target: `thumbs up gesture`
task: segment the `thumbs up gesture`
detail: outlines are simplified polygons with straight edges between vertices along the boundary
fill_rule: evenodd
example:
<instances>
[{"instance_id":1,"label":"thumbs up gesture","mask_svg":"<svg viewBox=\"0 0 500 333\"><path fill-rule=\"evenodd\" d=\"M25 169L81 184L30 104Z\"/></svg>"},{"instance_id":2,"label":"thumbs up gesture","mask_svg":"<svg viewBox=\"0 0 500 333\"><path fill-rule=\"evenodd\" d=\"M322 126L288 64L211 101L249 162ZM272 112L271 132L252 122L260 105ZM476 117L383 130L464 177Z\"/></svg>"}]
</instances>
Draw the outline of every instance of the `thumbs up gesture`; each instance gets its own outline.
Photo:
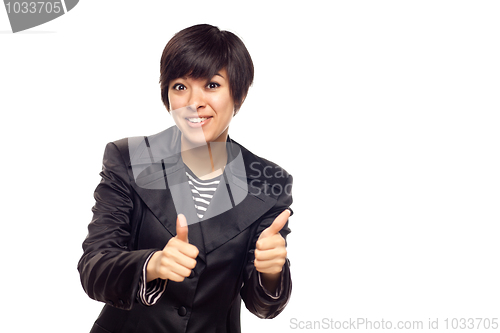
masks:
<instances>
[{"instance_id":1,"label":"thumbs up gesture","mask_svg":"<svg viewBox=\"0 0 500 333\"><path fill-rule=\"evenodd\" d=\"M254 265L255 265L257 271L270 277L278 275L281 272L286 260L287 252L284 239L279 232L284 227L290 215L290 211L286 209L275 219L271 225L262 232L256 244Z\"/></svg>"},{"instance_id":2,"label":"thumbs up gesture","mask_svg":"<svg viewBox=\"0 0 500 333\"><path fill-rule=\"evenodd\" d=\"M185 278L190 276L192 270L196 265L196 258L200 251L193 245L188 242L188 228L186 219L184 215L180 214L177 216L176 231L177 235L169 240L164 249L153 254L146 268L147 282L151 281L158 278L175 281L176 282L182 282Z\"/></svg>"}]
</instances>

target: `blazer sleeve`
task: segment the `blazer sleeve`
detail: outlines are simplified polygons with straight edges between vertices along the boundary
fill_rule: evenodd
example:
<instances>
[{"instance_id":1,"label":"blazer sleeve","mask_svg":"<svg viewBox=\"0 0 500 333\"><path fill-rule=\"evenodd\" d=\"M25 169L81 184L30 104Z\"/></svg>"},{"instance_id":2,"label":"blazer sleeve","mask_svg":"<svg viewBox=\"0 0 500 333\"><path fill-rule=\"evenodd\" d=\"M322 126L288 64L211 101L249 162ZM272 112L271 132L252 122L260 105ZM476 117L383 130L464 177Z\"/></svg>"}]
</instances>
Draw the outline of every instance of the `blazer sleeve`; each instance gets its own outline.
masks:
<instances>
[{"instance_id":1,"label":"blazer sleeve","mask_svg":"<svg viewBox=\"0 0 500 333\"><path fill-rule=\"evenodd\" d=\"M106 147L103 159L103 168L100 174L102 178L94 193L95 203L92 209L93 217L88 227L88 234L82 245L84 252L78 263L78 269L83 288L90 298L107 303L115 307L123 309L130 309L136 298L144 265L150 255L154 250L137 250L133 251L129 249L129 242L131 235L131 218L134 207L133 194L128 175L126 165L115 143L109 143Z\"/></svg>"},{"instance_id":2,"label":"blazer sleeve","mask_svg":"<svg viewBox=\"0 0 500 333\"><path fill-rule=\"evenodd\" d=\"M290 269L290 262L287 258L282 270L281 281L278 285L277 295L270 295L261 284L260 278L260 274L256 269L254 265L255 255L254 255L256 243L263 230L270 226L276 217L291 205L292 201L291 191L293 180L292 176L288 175L282 192L273 208L266 213L261 219L256 233L251 241L248 257L249 259L246 264L244 274L243 286L240 293L247 309L258 317L268 319L276 317L280 313L281 313L287 304L291 294L292 288ZM291 232L287 222L280 233L286 240L286 236Z\"/></svg>"}]
</instances>

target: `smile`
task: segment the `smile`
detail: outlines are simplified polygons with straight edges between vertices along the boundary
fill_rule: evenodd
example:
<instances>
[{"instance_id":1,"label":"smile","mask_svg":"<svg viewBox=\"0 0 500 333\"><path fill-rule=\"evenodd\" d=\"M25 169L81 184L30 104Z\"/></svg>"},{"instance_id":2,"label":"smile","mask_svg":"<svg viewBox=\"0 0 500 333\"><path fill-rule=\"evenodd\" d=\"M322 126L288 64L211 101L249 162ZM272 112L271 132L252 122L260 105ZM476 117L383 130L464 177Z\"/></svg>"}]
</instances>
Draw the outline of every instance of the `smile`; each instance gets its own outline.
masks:
<instances>
[{"instance_id":1,"label":"smile","mask_svg":"<svg viewBox=\"0 0 500 333\"><path fill-rule=\"evenodd\" d=\"M203 118L197 117L195 118L187 118L188 121L192 123L200 123L210 118Z\"/></svg>"},{"instance_id":2,"label":"smile","mask_svg":"<svg viewBox=\"0 0 500 333\"><path fill-rule=\"evenodd\" d=\"M187 120L187 124L191 127L196 128L201 127L208 123L213 118L211 117L191 117L187 118L184 118Z\"/></svg>"}]
</instances>

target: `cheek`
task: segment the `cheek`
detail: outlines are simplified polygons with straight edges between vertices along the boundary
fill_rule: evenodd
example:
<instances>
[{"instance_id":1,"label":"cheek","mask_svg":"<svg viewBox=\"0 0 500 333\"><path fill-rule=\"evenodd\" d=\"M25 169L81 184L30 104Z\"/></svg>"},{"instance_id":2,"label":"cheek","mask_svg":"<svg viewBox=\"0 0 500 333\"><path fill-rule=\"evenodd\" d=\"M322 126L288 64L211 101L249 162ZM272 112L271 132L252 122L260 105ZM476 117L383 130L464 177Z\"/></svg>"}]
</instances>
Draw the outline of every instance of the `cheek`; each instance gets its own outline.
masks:
<instances>
[{"instance_id":1,"label":"cheek","mask_svg":"<svg viewBox=\"0 0 500 333\"><path fill-rule=\"evenodd\" d=\"M169 94L169 102L171 111L174 110L182 108L186 106L187 106L187 99L182 96L177 96L173 94Z\"/></svg>"},{"instance_id":2,"label":"cheek","mask_svg":"<svg viewBox=\"0 0 500 333\"><path fill-rule=\"evenodd\" d=\"M234 108L234 103L230 97L224 96L218 96L211 99L211 105L215 112L217 112L219 116L226 118L232 116Z\"/></svg>"}]
</instances>

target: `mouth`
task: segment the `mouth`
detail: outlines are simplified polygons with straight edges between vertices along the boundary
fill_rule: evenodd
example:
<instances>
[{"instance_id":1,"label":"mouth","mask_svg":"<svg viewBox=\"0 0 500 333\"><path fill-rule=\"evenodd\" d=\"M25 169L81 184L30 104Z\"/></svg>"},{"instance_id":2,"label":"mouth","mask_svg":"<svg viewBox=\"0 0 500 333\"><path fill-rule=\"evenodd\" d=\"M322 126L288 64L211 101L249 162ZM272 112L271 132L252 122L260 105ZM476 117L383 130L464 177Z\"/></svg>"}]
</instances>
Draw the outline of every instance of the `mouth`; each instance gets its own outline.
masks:
<instances>
[{"instance_id":1,"label":"mouth","mask_svg":"<svg viewBox=\"0 0 500 333\"><path fill-rule=\"evenodd\" d=\"M191 117L187 118L184 119L186 119L189 126L194 127L199 127L203 126L207 123L209 122L212 117Z\"/></svg>"}]
</instances>

